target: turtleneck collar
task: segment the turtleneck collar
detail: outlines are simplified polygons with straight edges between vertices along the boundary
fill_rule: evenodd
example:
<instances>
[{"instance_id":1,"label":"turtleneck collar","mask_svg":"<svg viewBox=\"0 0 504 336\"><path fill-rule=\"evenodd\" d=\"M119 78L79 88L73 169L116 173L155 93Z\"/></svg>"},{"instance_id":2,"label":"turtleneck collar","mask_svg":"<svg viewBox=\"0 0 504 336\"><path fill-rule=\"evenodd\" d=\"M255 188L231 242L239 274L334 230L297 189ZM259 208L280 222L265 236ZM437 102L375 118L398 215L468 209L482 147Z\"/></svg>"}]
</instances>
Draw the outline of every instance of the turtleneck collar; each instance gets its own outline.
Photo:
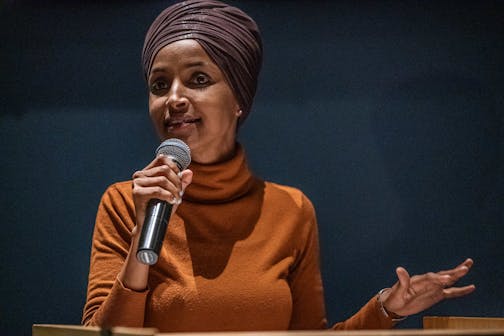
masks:
<instances>
[{"instance_id":1,"label":"turtleneck collar","mask_svg":"<svg viewBox=\"0 0 504 336\"><path fill-rule=\"evenodd\" d=\"M199 203L222 203L231 201L240 197L247 193L253 186L256 179L248 167L244 150L242 144L236 143L235 155L229 160L212 164L201 164L193 161L188 168L193 171L193 179L191 184L187 187L183 197L184 201Z\"/></svg>"}]
</instances>

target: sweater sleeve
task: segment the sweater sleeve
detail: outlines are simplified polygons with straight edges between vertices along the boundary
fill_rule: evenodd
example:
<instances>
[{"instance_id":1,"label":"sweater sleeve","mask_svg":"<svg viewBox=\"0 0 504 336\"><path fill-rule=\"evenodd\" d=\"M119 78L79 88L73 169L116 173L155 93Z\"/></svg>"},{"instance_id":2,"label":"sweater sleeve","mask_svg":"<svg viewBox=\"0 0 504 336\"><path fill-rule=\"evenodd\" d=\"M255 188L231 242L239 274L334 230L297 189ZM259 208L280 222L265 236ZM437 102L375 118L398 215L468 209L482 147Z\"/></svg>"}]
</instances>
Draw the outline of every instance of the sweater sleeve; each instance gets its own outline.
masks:
<instances>
[{"instance_id":1,"label":"sweater sleeve","mask_svg":"<svg viewBox=\"0 0 504 336\"><path fill-rule=\"evenodd\" d=\"M288 281L291 289L292 299L292 311L289 329L296 330L325 329L327 324L325 310L323 288L320 269L318 229L315 212L312 203L303 194L301 222L301 230L297 235L297 240L296 259L290 273Z\"/></svg>"},{"instance_id":2,"label":"sweater sleeve","mask_svg":"<svg viewBox=\"0 0 504 336\"><path fill-rule=\"evenodd\" d=\"M117 277L124 263L129 250L132 230L134 226L134 209L131 195L131 184L126 182L113 185L109 187L102 197L98 208L92 242L87 294L87 299L84 307L82 321L83 325L92 325L104 327L122 326L129 327L142 327L144 322L145 306L148 291L138 292L125 288Z\"/></svg>"},{"instance_id":3,"label":"sweater sleeve","mask_svg":"<svg viewBox=\"0 0 504 336\"><path fill-rule=\"evenodd\" d=\"M375 295L355 314L346 320L342 322L337 323L332 326L332 329L337 330L347 330L370 329L389 329L393 327L394 323L390 317L387 317L381 312L378 300Z\"/></svg>"},{"instance_id":4,"label":"sweater sleeve","mask_svg":"<svg viewBox=\"0 0 504 336\"><path fill-rule=\"evenodd\" d=\"M307 230L299 236L306 238L299 252L296 263L290 276L289 282L291 287L293 303L293 310L289 329L294 330L319 329L327 329L327 321L324 302L324 298L320 267L320 253L317 222L315 212L313 206L309 200L305 198L303 203L304 215ZM376 296L371 299L355 314L346 320L335 324L330 328L336 330L379 329L387 329L392 328L394 324L390 318L385 316L381 311Z\"/></svg>"}]
</instances>

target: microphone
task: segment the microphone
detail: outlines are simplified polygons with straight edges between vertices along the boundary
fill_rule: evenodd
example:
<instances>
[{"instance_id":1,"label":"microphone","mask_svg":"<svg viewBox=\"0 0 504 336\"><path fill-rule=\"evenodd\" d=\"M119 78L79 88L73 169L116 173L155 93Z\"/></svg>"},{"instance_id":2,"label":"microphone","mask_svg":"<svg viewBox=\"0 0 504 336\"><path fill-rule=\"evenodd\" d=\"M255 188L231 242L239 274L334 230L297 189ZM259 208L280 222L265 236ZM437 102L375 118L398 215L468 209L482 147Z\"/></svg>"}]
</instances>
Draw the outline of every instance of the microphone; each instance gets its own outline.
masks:
<instances>
[{"instance_id":1,"label":"microphone","mask_svg":"<svg viewBox=\"0 0 504 336\"><path fill-rule=\"evenodd\" d=\"M165 236L168 221L170 217L172 209L172 204L162 200L156 199L152 199L148 202L145 220L142 229L136 256L141 263L149 265L153 265L157 262L159 253ZM156 150L156 155L163 154L169 157L178 167L180 171L186 169L189 165L191 161L190 150L188 146L182 141L176 138L172 138L162 142Z\"/></svg>"}]
</instances>

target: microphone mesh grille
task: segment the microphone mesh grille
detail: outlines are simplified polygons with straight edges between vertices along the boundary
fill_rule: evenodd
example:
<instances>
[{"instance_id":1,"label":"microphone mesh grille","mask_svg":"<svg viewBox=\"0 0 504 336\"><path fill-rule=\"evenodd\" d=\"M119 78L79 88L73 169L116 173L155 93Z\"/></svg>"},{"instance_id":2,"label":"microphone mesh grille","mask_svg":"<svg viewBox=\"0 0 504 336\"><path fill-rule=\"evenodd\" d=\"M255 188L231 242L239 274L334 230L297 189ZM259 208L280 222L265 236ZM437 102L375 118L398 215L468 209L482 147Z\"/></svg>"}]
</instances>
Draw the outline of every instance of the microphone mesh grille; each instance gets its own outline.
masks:
<instances>
[{"instance_id":1,"label":"microphone mesh grille","mask_svg":"<svg viewBox=\"0 0 504 336\"><path fill-rule=\"evenodd\" d=\"M175 138L171 138L164 141L160 144L156 150L156 155L163 154L171 157L174 162L178 165L181 171L187 168L191 161L190 149L187 144L180 140Z\"/></svg>"}]
</instances>

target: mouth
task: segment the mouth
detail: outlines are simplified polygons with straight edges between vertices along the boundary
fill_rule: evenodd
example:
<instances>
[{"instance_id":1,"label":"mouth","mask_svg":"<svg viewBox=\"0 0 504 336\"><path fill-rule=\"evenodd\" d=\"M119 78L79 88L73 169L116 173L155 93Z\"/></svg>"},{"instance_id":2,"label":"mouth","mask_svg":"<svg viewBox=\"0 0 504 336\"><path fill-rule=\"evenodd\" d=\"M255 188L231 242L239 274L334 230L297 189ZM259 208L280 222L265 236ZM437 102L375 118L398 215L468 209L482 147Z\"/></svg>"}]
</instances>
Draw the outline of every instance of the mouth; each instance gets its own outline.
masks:
<instances>
[{"instance_id":1,"label":"mouth","mask_svg":"<svg viewBox=\"0 0 504 336\"><path fill-rule=\"evenodd\" d=\"M198 122L202 119L200 118L185 118L181 119L169 119L165 121L165 126L170 130L177 129L189 126Z\"/></svg>"}]
</instances>

